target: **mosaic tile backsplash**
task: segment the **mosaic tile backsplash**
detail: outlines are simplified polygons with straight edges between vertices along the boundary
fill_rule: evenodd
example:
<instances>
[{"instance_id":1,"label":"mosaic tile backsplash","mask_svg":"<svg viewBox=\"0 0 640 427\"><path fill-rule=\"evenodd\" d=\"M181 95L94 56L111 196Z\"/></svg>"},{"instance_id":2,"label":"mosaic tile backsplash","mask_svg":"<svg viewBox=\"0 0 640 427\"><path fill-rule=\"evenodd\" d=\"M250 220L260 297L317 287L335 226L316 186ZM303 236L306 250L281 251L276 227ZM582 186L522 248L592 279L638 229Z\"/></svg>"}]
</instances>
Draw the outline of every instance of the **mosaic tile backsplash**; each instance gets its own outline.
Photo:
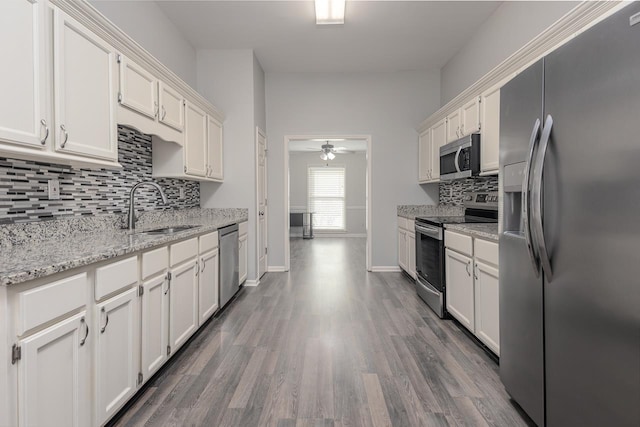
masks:
<instances>
[{"instance_id":1,"label":"mosaic tile backsplash","mask_svg":"<svg viewBox=\"0 0 640 427\"><path fill-rule=\"evenodd\" d=\"M498 175L493 176L468 178L450 181L440 182L439 187L439 203L446 205L463 206L463 194L467 192L492 191L499 191Z\"/></svg>"},{"instance_id":2,"label":"mosaic tile backsplash","mask_svg":"<svg viewBox=\"0 0 640 427\"><path fill-rule=\"evenodd\" d=\"M65 217L97 215L111 213L125 213L128 207L128 196L131 188L136 182L153 180L162 187L169 200L169 206L162 206L160 198L154 190L142 188L136 191L136 211L148 210L190 208L200 206L200 190L198 182L165 178L152 179L152 151L151 137L124 127L118 127L118 159L123 168L119 170L99 169L79 169L68 166L31 161L0 158L0 224L48 220ZM47 189L47 181L53 179L60 180L60 200L48 200ZM180 188L184 189L184 199L180 199Z\"/></svg>"}]
</instances>

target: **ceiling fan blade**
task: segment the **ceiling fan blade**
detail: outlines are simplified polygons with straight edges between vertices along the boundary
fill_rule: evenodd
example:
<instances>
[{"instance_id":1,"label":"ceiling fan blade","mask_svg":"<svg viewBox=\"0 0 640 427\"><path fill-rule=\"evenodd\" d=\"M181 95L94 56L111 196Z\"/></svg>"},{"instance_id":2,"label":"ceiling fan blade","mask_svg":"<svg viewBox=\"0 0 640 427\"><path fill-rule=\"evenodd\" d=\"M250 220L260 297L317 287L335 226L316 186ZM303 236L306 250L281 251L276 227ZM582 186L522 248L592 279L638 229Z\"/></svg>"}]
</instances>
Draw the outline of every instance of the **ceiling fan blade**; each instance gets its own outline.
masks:
<instances>
[{"instance_id":1,"label":"ceiling fan blade","mask_svg":"<svg viewBox=\"0 0 640 427\"><path fill-rule=\"evenodd\" d=\"M332 151L337 154L351 154L355 153L355 151L343 149L336 149Z\"/></svg>"}]
</instances>

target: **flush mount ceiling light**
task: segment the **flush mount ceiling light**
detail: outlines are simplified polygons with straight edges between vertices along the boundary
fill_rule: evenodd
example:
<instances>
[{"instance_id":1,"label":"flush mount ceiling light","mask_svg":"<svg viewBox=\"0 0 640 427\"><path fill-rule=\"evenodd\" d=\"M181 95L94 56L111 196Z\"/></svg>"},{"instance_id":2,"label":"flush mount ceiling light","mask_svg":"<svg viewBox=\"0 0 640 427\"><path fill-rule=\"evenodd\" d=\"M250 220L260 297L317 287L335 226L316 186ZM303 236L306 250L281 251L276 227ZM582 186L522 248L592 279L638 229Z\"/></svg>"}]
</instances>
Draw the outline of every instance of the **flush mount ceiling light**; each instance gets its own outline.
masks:
<instances>
[{"instance_id":1,"label":"flush mount ceiling light","mask_svg":"<svg viewBox=\"0 0 640 427\"><path fill-rule=\"evenodd\" d=\"M319 25L337 25L344 24L345 10L345 0L315 0L316 24Z\"/></svg>"}]
</instances>

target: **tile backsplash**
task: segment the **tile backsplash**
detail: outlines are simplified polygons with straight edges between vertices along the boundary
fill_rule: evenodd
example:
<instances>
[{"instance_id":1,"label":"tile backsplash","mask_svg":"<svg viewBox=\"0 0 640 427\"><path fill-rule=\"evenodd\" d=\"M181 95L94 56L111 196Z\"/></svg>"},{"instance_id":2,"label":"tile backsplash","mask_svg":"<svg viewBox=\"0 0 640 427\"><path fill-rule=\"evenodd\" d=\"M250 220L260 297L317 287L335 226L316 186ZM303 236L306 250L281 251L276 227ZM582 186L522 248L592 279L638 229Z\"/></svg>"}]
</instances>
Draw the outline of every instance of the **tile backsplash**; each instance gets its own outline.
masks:
<instances>
[{"instance_id":1,"label":"tile backsplash","mask_svg":"<svg viewBox=\"0 0 640 427\"><path fill-rule=\"evenodd\" d=\"M463 202L463 194L467 192L492 191L498 191L498 175L493 176L468 178L456 180L440 182L439 187L439 203L446 205L462 206Z\"/></svg>"},{"instance_id":2,"label":"tile backsplash","mask_svg":"<svg viewBox=\"0 0 640 427\"><path fill-rule=\"evenodd\" d=\"M9 223L39 221L72 216L84 216L111 213L124 213L128 207L128 196L131 188L136 182L153 180L162 187L169 200L169 205L165 207L161 206L161 201L154 189L140 188L136 193L136 210L189 208L200 206L200 190L198 182L185 180L162 178L155 179L151 178L152 170L151 137L128 128L118 126L118 159L123 169L79 169L68 166L31 161L0 158L0 224ZM48 200L47 180L60 180L60 200ZM180 200L180 189L184 189L184 199Z\"/></svg>"}]
</instances>

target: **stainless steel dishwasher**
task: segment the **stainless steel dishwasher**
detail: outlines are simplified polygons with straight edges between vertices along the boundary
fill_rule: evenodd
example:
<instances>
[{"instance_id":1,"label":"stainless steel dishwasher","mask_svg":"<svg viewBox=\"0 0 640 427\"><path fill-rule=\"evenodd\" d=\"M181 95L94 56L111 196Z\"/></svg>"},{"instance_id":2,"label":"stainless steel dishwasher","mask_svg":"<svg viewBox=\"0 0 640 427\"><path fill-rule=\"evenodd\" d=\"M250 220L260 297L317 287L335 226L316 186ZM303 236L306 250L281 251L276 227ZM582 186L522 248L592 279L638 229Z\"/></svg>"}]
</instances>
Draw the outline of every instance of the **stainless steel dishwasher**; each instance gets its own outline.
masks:
<instances>
[{"instance_id":1,"label":"stainless steel dishwasher","mask_svg":"<svg viewBox=\"0 0 640 427\"><path fill-rule=\"evenodd\" d=\"M239 289L239 261L238 238L238 225L234 224L219 229L219 284L220 308L224 307Z\"/></svg>"}]
</instances>

